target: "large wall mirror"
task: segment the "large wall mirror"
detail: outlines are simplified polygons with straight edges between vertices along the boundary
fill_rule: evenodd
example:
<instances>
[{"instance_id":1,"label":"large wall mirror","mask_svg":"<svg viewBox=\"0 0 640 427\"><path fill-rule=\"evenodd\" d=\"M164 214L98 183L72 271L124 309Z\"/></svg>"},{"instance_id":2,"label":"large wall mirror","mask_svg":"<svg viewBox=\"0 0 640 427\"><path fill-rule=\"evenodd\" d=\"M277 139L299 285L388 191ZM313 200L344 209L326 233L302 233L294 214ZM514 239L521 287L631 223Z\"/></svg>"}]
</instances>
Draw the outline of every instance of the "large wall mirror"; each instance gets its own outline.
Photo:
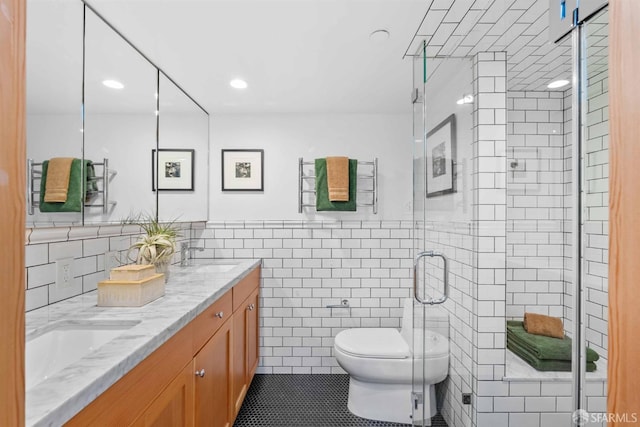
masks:
<instances>
[{"instance_id":1,"label":"large wall mirror","mask_svg":"<svg viewBox=\"0 0 640 427\"><path fill-rule=\"evenodd\" d=\"M28 0L27 5L27 128L28 186L27 227L118 223L129 217L141 214L156 216L161 220L184 221L204 221L208 219L208 181L209 117L206 111L91 8L79 0ZM52 158L78 158L72 162L66 201L48 201L59 165Z\"/></svg>"},{"instance_id":2,"label":"large wall mirror","mask_svg":"<svg viewBox=\"0 0 640 427\"><path fill-rule=\"evenodd\" d=\"M82 157L83 147L82 93L83 71L83 3L79 1L45 1L29 0L27 4L26 70L27 84L26 126L27 138L27 157L38 163L54 157ZM82 211L78 205L78 211L49 213L41 212L37 207L27 217L27 226L82 225ZM27 198L38 202L41 177L36 173L42 169L42 165L36 165L33 178L27 180L35 182L33 188L28 190Z\"/></svg>"},{"instance_id":3,"label":"large wall mirror","mask_svg":"<svg viewBox=\"0 0 640 427\"><path fill-rule=\"evenodd\" d=\"M158 205L159 219L167 221L197 221L207 217L209 188L208 163L209 115L161 71L159 79L159 156L153 158L158 162ZM185 197L185 192L191 193L191 197Z\"/></svg>"},{"instance_id":4,"label":"large wall mirror","mask_svg":"<svg viewBox=\"0 0 640 427\"><path fill-rule=\"evenodd\" d=\"M85 158L98 163L106 161L111 172L102 177L102 167L95 168L98 175L108 181L99 187L108 189L107 197L98 197L97 207L87 204L84 217L85 223L113 222L141 213L156 215L156 194L150 189L151 175L151 165L147 155L156 147L158 70L92 11L87 9L86 16L85 49ZM108 202L105 210L103 205L104 199Z\"/></svg>"}]
</instances>

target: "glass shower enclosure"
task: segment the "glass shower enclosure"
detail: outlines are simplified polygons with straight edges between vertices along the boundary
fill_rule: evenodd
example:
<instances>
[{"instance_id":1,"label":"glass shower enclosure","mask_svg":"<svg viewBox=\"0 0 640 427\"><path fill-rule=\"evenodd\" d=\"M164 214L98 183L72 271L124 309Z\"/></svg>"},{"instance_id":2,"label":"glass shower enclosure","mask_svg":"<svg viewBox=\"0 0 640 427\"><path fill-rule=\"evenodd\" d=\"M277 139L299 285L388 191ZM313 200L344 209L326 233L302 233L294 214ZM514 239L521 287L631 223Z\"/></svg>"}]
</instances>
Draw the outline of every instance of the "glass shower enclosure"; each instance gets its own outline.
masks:
<instances>
[{"instance_id":1,"label":"glass shower enclosure","mask_svg":"<svg viewBox=\"0 0 640 427\"><path fill-rule=\"evenodd\" d=\"M468 57L429 57L426 44L413 54L413 238L414 260L412 421L415 426L427 426L434 420L443 420L451 427L482 426L606 426L608 323L607 279L608 269L608 13L606 7L590 17L551 49L552 59L525 85L510 79L523 66L511 60L515 52L480 52ZM565 335L572 339L573 349L569 358L570 370L562 372L536 370L507 348L506 321L521 321L526 311L562 318ZM448 367L444 381L437 361L442 347L438 335L448 342ZM563 77L571 82L567 87L551 89L546 84Z\"/></svg>"}]
</instances>

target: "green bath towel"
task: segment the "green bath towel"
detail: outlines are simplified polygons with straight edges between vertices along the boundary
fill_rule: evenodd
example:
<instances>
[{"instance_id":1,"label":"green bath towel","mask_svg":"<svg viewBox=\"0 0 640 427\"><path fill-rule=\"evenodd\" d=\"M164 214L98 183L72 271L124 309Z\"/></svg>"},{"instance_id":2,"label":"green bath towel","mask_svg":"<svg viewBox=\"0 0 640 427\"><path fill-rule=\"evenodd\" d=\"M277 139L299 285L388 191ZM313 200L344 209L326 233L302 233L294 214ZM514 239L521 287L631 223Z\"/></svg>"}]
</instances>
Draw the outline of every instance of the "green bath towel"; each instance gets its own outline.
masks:
<instances>
[{"instance_id":1,"label":"green bath towel","mask_svg":"<svg viewBox=\"0 0 640 427\"><path fill-rule=\"evenodd\" d=\"M349 201L343 202L330 202L328 193L326 163L326 159L315 159L315 172L316 210L319 211L357 211L356 201L357 185L357 160L353 159L349 159Z\"/></svg>"},{"instance_id":2,"label":"green bath towel","mask_svg":"<svg viewBox=\"0 0 640 427\"><path fill-rule=\"evenodd\" d=\"M40 199L39 208L41 212L81 212L83 203L86 195L83 191L90 193L97 191L97 185L95 180L87 181L86 188L83 190L83 182L85 178L83 175L82 160L78 159L73 159L71 167L67 200L65 203L48 203L44 201L44 197L46 189L46 179L48 167L48 160L43 162L40 189ZM93 172L93 163L89 160L85 160L85 168L87 171L87 178L93 174L95 177L95 172Z\"/></svg>"},{"instance_id":3,"label":"green bath towel","mask_svg":"<svg viewBox=\"0 0 640 427\"><path fill-rule=\"evenodd\" d=\"M534 368L539 371L571 372L571 361L550 359L540 359L538 358L525 348L520 346L515 341L507 339L507 348ZM596 364L593 362L587 362L586 367L587 372L592 372L596 370Z\"/></svg>"},{"instance_id":4,"label":"green bath towel","mask_svg":"<svg viewBox=\"0 0 640 427\"><path fill-rule=\"evenodd\" d=\"M525 349L534 357L541 360L571 361L571 339L566 336L562 339L544 336L529 334L524 328L522 321L507 321L507 343L511 342L521 348ZM587 347L587 362L594 362L599 359L599 355L593 350Z\"/></svg>"}]
</instances>

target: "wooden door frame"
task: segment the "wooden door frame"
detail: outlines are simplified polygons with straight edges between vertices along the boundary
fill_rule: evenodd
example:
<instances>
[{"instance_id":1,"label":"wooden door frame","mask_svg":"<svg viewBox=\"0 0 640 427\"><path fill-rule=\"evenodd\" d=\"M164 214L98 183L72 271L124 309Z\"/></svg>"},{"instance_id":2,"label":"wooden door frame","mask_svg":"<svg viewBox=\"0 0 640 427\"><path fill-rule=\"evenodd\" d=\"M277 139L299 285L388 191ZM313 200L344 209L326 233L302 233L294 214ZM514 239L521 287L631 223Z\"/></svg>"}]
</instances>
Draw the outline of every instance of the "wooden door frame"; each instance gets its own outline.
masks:
<instances>
[{"instance_id":1,"label":"wooden door frame","mask_svg":"<svg viewBox=\"0 0 640 427\"><path fill-rule=\"evenodd\" d=\"M637 394L640 389L640 378L637 374L637 352L640 348L637 339L637 332L640 325L640 313L638 309L640 268L640 196L638 191L640 180L640 139L640 83L636 75L640 69L640 38L637 31L640 26L640 0L611 0L609 7L610 20L609 25L609 118L610 128L609 151L609 249L609 298L607 410L609 414L631 417L633 413L640 418L640 399ZM609 423L609 427L628 424L614 421Z\"/></svg>"},{"instance_id":2,"label":"wooden door frame","mask_svg":"<svg viewBox=\"0 0 640 427\"><path fill-rule=\"evenodd\" d=\"M25 52L26 0L0 0L0 113L0 203L2 215L0 222L0 233L2 240L0 259L0 335L1 339L0 354L0 426L23 426L25 421L24 406L25 395L24 376L24 361L25 269L24 261L25 241L25 163L26 159L25 126Z\"/></svg>"},{"instance_id":3,"label":"wooden door frame","mask_svg":"<svg viewBox=\"0 0 640 427\"><path fill-rule=\"evenodd\" d=\"M637 138L640 133L640 122L635 114L640 110L640 86L636 76L640 66L638 37L632 37L640 25L640 2L636 0L611 0L610 5L610 147L610 188L609 331L608 410L612 414L638 409L636 392L640 387L640 378L635 373L635 363L628 363L623 356L634 356L627 346L636 346L635 332L640 323L640 311L636 307L640 292L636 283L640 274L640 265L637 261L640 250L640 223L637 219L640 206L637 184L640 180L640 150ZM0 335L3 344L0 350L0 425L24 426L24 295L25 271L24 267L25 185L25 52L26 0L0 0L0 111L0 148L0 204L3 208L0 229L3 239L2 252L0 260Z\"/></svg>"}]
</instances>

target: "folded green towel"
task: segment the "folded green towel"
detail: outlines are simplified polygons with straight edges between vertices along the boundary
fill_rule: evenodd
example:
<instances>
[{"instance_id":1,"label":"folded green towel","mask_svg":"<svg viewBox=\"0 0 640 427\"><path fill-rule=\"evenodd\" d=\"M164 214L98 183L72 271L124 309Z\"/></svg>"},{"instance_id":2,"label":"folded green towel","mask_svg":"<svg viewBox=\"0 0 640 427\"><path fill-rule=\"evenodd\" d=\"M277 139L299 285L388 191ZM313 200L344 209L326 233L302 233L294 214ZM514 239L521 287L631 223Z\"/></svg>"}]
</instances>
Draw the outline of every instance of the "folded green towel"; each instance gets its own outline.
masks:
<instances>
[{"instance_id":1,"label":"folded green towel","mask_svg":"<svg viewBox=\"0 0 640 427\"><path fill-rule=\"evenodd\" d=\"M315 180L316 202L316 211L357 211L356 201L357 185L357 160L349 159L349 201L343 202L333 202L329 200L327 181L326 159L315 159Z\"/></svg>"},{"instance_id":2,"label":"folded green towel","mask_svg":"<svg viewBox=\"0 0 640 427\"><path fill-rule=\"evenodd\" d=\"M520 346L512 340L507 340L507 348L534 368L539 371L550 371L571 372L571 361L564 360L544 359L539 359L525 348ZM596 364L593 362L587 362L586 367L587 372L592 372L596 370Z\"/></svg>"},{"instance_id":3,"label":"folded green towel","mask_svg":"<svg viewBox=\"0 0 640 427\"><path fill-rule=\"evenodd\" d=\"M85 189L83 189L84 173L83 169L87 169L87 178L91 172L88 165L91 164L91 170L93 167L91 160L84 160L85 168L82 167L83 161L79 159L73 159L71 167L67 200L63 203L48 203L44 201L44 197L46 189L46 180L49 160L43 162L40 190L40 199L39 208L41 212L81 212L86 194L82 192L94 187L97 192L97 185L94 179L93 184L88 182Z\"/></svg>"},{"instance_id":4,"label":"folded green towel","mask_svg":"<svg viewBox=\"0 0 640 427\"><path fill-rule=\"evenodd\" d=\"M88 202L98 191L98 187L95 172L95 168L93 162L90 160L85 160L86 180L86 188L85 201Z\"/></svg>"},{"instance_id":5,"label":"folded green towel","mask_svg":"<svg viewBox=\"0 0 640 427\"><path fill-rule=\"evenodd\" d=\"M572 347L570 338L566 336L563 339L531 334L525 331L522 321L507 321L507 342L511 341L515 343L520 347L524 348L538 359L545 360L545 359L571 361ZM587 362L593 362L599 359L599 355L593 350L587 347Z\"/></svg>"}]
</instances>

